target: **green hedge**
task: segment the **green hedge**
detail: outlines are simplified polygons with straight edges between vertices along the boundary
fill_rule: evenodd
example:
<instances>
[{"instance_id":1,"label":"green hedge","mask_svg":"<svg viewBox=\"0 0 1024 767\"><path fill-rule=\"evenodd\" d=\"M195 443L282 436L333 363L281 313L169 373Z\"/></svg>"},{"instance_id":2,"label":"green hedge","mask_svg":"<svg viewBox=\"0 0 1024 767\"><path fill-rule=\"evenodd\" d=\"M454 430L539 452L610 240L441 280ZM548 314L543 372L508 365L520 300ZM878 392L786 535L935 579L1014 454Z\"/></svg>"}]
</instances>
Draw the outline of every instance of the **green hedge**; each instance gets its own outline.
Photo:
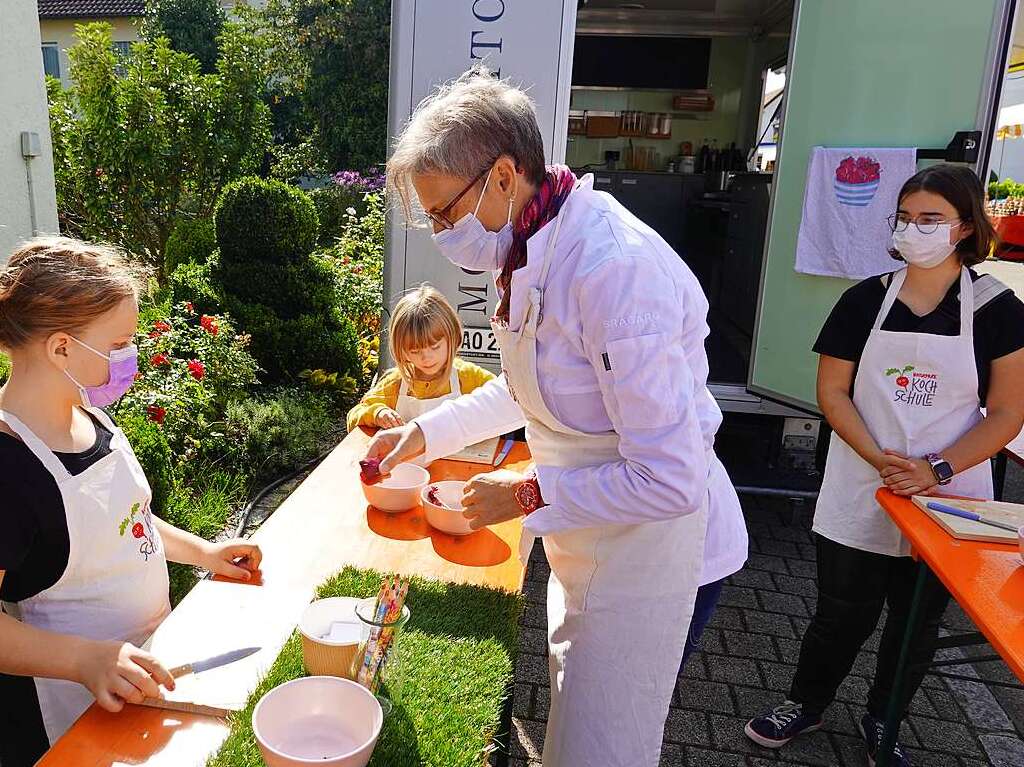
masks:
<instances>
[{"instance_id":1,"label":"green hedge","mask_svg":"<svg viewBox=\"0 0 1024 767\"><path fill-rule=\"evenodd\" d=\"M220 251L222 264L269 263L287 264L305 259L315 246L319 227L316 209L307 194L282 182L251 177L247 177L227 185L218 201L215 212L216 238Z\"/></svg>"},{"instance_id":2,"label":"green hedge","mask_svg":"<svg viewBox=\"0 0 1024 767\"><path fill-rule=\"evenodd\" d=\"M179 266L187 264L201 265L205 264L217 246L215 225L211 219L185 219L178 222L172 232L165 247L165 268L167 274L172 274Z\"/></svg>"}]
</instances>

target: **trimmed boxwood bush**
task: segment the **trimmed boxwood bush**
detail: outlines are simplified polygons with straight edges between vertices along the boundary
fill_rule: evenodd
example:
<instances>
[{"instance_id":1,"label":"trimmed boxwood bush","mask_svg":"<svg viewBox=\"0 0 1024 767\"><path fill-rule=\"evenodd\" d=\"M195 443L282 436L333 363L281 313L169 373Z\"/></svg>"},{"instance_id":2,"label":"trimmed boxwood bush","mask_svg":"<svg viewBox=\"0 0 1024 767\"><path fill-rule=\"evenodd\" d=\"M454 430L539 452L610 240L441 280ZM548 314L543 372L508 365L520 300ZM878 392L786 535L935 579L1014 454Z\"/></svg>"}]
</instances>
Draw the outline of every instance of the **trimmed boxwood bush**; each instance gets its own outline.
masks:
<instances>
[{"instance_id":1,"label":"trimmed boxwood bush","mask_svg":"<svg viewBox=\"0 0 1024 767\"><path fill-rule=\"evenodd\" d=\"M165 268L168 275L172 274L179 266L186 264L203 265L217 247L215 226L211 219L202 218L200 219L184 219L178 222L172 232L165 247Z\"/></svg>"},{"instance_id":2,"label":"trimmed boxwood bush","mask_svg":"<svg viewBox=\"0 0 1024 767\"><path fill-rule=\"evenodd\" d=\"M251 351L267 374L265 378L275 382L297 380L299 372L308 369L320 369L358 376L361 366L358 354L358 335L351 321L334 311L326 315L307 313L291 318L281 318L264 305L233 300L230 294L226 299L226 309L251 336Z\"/></svg>"},{"instance_id":3,"label":"trimmed boxwood bush","mask_svg":"<svg viewBox=\"0 0 1024 767\"><path fill-rule=\"evenodd\" d=\"M245 302L262 304L283 319L292 319L311 312L328 313L336 303L334 285L334 269L321 258L311 256L300 262L285 265L274 263L220 264L216 271L217 280L234 299Z\"/></svg>"},{"instance_id":4,"label":"trimmed boxwood bush","mask_svg":"<svg viewBox=\"0 0 1024 767\"><path fill-rule=\"evenodd\" d=\"M300 190L279 181L247 177L227 185L219 198L215 212L216 237L223 265L253 262L287 264L305 259L315 247L319 227L316 209L308 196Z\"/></svg>"},{"instance_id":5,"label":"trimmed boxwood bush","mask_svg":"<svg viewBox=\"0 0 1024 767\"><path fill-rule=\"evenodd\" d=\"M252 338L251 350L271 382L294 381L302 370L317 369L358 377L361 371L356 328L339 308L336 273L328 260L312 255L317 233L317 214L307 194L279 182L248 178L227 186L215 212L219 257L211 272L216 292L221 296L223 307Z\"/></svg>"}]
</instances>

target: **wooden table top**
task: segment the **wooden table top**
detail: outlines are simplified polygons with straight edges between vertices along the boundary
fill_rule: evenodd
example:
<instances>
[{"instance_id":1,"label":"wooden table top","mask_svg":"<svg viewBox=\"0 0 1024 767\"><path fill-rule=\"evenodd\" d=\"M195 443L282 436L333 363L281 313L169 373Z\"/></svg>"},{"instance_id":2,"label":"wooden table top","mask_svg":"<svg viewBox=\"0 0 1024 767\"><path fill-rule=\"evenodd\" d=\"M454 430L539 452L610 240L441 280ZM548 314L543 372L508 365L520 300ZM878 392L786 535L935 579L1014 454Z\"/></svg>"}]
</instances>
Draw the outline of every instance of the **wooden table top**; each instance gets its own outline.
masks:
<instances>
[{"instance_id":1,"label":"wooden table top","mask_svg":"<svg viewBox=\"0 0 1024 767\"><path fill-rule=\"evenodd\" d=\"M359 429L348 436L251 537L264 550L263 571L254 585L218 580L200 582L156 632L149 645L167 666L207 657L242 646L261 646L264 650L246 660L196 676L182 678L172 698L203 703L244 702L271 665L318 586L345 565L515 591L521 590L524 570L517 557L522 525L518 519L460 538L430 529L420 508L394 516L369 508L363 496L357 468L370 437ZM220 748L229 731L224 720L129 705L119 714L109 714L94 704L38 763L42 767L113 767L117 765L146 765L154 767L200 767ZM441 460L430 467L433 480L467 479L491 467ZM523 470L531 459L525 444L517 443L502 467Z\"/></svg>"},{"instance_id":2,"label":"wooden table top","mask_svg":"<svg viewBox=\"0 0 1024 767\"><path fill-rule=\"evenodd\" d=\"M1024 567L1016 544L990 543L961 540L952 537L936 522L908 498L897 496L885 489L880 489L875 497L911 543L915 556L924 560L1018 678L1024 680Z\"/></svg>"}]
</instances>

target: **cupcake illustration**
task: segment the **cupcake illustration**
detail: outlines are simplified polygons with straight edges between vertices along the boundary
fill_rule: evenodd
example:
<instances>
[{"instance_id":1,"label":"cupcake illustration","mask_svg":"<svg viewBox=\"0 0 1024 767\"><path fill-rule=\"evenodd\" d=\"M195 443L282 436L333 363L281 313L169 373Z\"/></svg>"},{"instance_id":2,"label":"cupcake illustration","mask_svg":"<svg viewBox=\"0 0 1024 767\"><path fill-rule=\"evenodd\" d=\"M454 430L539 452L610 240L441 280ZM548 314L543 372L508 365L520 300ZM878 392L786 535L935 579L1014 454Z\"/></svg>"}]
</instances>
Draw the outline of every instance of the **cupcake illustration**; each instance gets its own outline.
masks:
<instances>
[{"instance_id":1,"label":"cupcake illustration","mask_svg":"<svg viewBox=\"0 0 1024 767\"><path fill-rule=\"evenodd\" d=\"M865 207L870 204L879 186L881 166L874 158L867 156L854 157L847 155L836 168L834 186L836 197L841 204L856 207Z\"/></svg>"}]
</instances>

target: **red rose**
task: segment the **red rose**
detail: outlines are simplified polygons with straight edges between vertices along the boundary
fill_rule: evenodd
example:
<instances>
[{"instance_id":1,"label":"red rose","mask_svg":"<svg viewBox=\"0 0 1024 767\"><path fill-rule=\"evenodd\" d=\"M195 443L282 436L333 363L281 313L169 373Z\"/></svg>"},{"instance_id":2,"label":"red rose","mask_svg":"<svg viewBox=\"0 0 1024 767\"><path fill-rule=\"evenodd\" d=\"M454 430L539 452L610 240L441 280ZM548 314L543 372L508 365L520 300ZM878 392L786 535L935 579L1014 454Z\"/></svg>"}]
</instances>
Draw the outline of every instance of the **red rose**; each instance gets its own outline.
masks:
<instances>
[{"instance_id":1,"label":"red rose","mask_svg":"<svg viewBox=\"0 0 1024 767\"><path fill-rule=\"evenodd\" d=\"M197 360L190 360L187 365L189 373L197 380L202 380L205 374L205 367L203 363Z\"/></svg>"},{"instance_id":2,"label":"red rose","mask_svg":"<svg viewBox=\"0 0 1024 767\"><path fill-rule=\"evenodd\" d=\"M134 381L138 381L142 379L143 377L142 373L138 372L136 372L133 379Z\"/></svg>"},{"instance_id":3,"label":"red rose","mask_svg":"<svg viewBox=\"0 0 1024 767\"><path fill-rule=\"evenodd\" d=\"M166 409L156 405L150 405L147 409L147 414L150 419L151 420L159 424L163 424L166 416Z\"/></svg>"},{"instance_id":4,"label":"red rose","mask_svg":"<svg viewBox=\"0 0 1024 767\"><path fill-rule=\"evenodd\" d=\"M158 321L154 323L154 329L160 333L167 332L171 330L171 326L167 322L163 321Z\"/></svg>"},{"instance_id":5,"label":"red rose","mask_svg":"<svg viewBox=\"0 0 1024 767\"><path fill-rule=\"evenodd\" d=\"M193 303L189 301L185 303L185 307L187 312L191 313L194 313L194 308Z\"/></svg>"},{"instance_id":6,"label":"red rose","mask_svg":"<svg viewBox=\"0 0 1024 767\"><path fill-rule=\"evenodd\" d=\"M137 522L133 525L132 529L132 533L134 537L138 539L142 538L145 534L143 525Z\"/></svg>"},{"instance_id":7,"label":"red rose","mask_svg":"<svg viewBox=\"0 0 1024 767\"><path fill-rule=\"evenodd\" d=\"M162 353L157 353L151 357L150 364L155 367L169 365L170 363L169 359L166 354Z\"/></svg>"},{"instance_id":8,"label":"red rose","mask_svg":"<svg viewBox=\"0 0 1024 767\"><path fill-rule=\"evenodd\" d=\"M158 338L162 335L159 331L154 330L149 333L149 338L153 339Z\"/></svg>"},{"instance_id":9,"label":"red rose","mask_svg":"<svg viewBox=\"0 0 1024 767\"><path fill-rule=\"evenodd\" d=\"M896 382L899 387L906 388L909 383L909 378L905 376L901 376L896 379Z\"/></svg>"},{"instance_id":10,"label":"red rose","mask_svg":"<svg viewBox=\"0 0 1024 767\"><path fill-rule=\"evenodd\" d=\"M200 322L201 326L209 333L212 335L217 335L219 328L216 318L208 315L203 315Z\"/></svg>"}]
</instances>

